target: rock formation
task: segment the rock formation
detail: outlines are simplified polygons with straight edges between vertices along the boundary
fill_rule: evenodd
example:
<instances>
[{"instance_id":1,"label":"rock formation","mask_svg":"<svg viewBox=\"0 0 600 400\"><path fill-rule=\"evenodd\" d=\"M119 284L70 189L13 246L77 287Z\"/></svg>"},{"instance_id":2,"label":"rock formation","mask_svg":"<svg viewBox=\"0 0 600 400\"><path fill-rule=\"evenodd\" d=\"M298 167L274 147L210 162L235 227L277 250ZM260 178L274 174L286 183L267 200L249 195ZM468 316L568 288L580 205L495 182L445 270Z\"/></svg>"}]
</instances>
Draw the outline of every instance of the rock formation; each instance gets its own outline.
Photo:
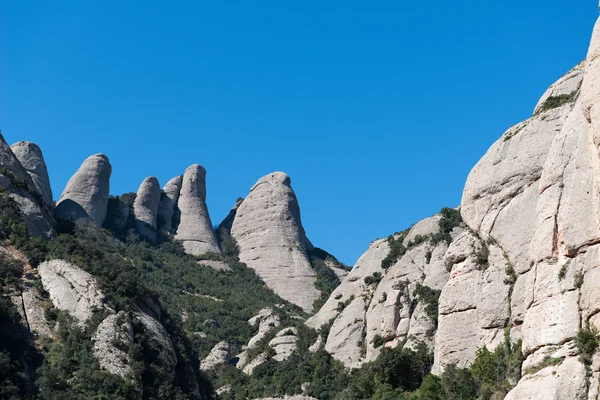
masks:
<instances>
[{"instance_id":1,"label":"rock formation","mask_svg":"<svg viewBox=\"0 0 600 400\"><path fill-rule=\"evenodd\" d=\"M66 261L60 260L50 260L39 265L38 269L44 289L48 292L51 300L56 308L67 311L82 327L92 315L94 311L104 309L104 296L100 290L95 278L88 273Z\"/></svg>"},{"instance_id":2,"label":"rock formation","mask_svg":"<svg viewBox=\"0 0 600 400\"><path fill-rule=\"evenodd\" d=\"M275 172L261 178L251 189L249 194L238 207L231 225L231 234L237 241L240 252L240 260L256 271L270 289L283 298L301 307L307 311L311 311L314 300L318 298L321 293L314 287L316 276L306 253L314 246L308 241L301 223L299 206L294 192L290 186L291 180L285 173Z\"/></svg>"},{"instance_id":3,"label":"rock formation","mask_svg":"<svg viewBox=\"0 0 600 400\"><path fill-rule=\"evenodd\" d=\"M175 238L183 243L183 245L187 252L193 255L200 255L208 252L221 253L221 251L211 221L206 204L206 183L205 185L206 171L202 166L195 164L186 169L182 181L181 191L178 202L178 208L180 215L180 221Z\"/></svg>"},{"instance_id":4,"label":"rock formation","mask_svg":"<svg viewBox=\"0 0 600 400\"><path fill-rule=\"evenodd\" d=\"M35 143L23 141L12 145L11 149L18 160L25 169L31 178L37 190L41 196L43 202L47 207L52 207L53 203L52 193L49 178L47 167L41 150Z\"/></svg>"},{"instance_id":5,"label":"rock formation","mask_svg":"<svg viewBox=\"0 0 600 400\"><path fill-rule=\"evenodd\" d=\"M90 221L100 228L104 222L107 212L107 208L109 193L109 182L112 170L108 157L103 154L96 154L86 159L81 166L68 182L55 209L55 216L63 221L72 222L82 218Z\"/></svg>"},{"instance_id":6,"label":"rock formation","mask_svg":"<svg viewBox=\"0 0 600 400\"><path fill-rule=\"evenodd\" d=\"M44 202L31 177L9 147L0 133L0 186L8 191L9 195L17 204L22 214L29 233L33 236L40 236L48 238L55 236L54 221L50 209Z\"/></svg>"},{"instance_id":7,"label":"rock formation","mask_svg":"<svg viewBox=\"0 0 600 400\"><path fill-rule=\"evenodd\" d=\"M469 174L463 193L460 210L464 224L454 227L450 242L436 240L435 225L440 216L420 222L406 234L396 234L393 240L375 242L318 313L306 322L315 329L324 326L330 318L335 318L324 348L349 367L357 367L376 356L380 346L394 346L405 339L408 347L423 342L434 350L434 373L441 373L451 364L466 368L475 360L477 349L484 347L493 350L507 339L520 344L525 360L522 367L523 376L505 399L595 399L599 396L600 358L596 353L587 366L581 357L576 337L583 330L599 331L600 327L600 297L597 290L600 274L600 203L597 198L600 190L600 21L595 28L587 59L550 87L537 104L532 117L512 127L494 143ZM404 249L392 266L382 272L380 263L401 238ZM426 298L440 290L437 310L433 313Z\"/></svg>"},{"instance_id":8,"label":"rock formation","mask_svg":"<svg viewBox=\"0 0 600 400\"><path fill-rule=\"evenodd\" d=\"M132 379L132 373L128 351L134 343L134 339L133 328L129 317L126 312L122 311L118 313L110 315L103 320L98 327L92 339L94 343L93 348L93 353L102 368L125 379Z\"/></svg>"},{"instance_id":9,"label":"rock formation","mask_svg":"<svg viewBox=\"0 0 600 400\"><path fill-rule=\"evenodd\" d=\"M182 184L182 176L178 176L171 179L164 187L162 191L159 204L157 225L159 230L166 233L173 233L174 228L173 223L173 217L176 210Z\"/></svg>"},{"instance_id":10,"label":"rock formation","mask_svg":"<svg viewBox=\"0 0 600 400\"><path fill-rule=\"evenodd\" d=\"M406 251L387 269L382 269L382 262L390 253L391 239L375 241L359 259L352 270L334 291L328 300L316 314L307 321L307 325L318 330L334 318L324 349L349 367L356 368L376 358L382 345L395 346L407 339L406 346L412 347L421 341L433 347L435 331L435 322L427 312L427 306L416 289L423 287L433 291L442 289L449 277L444 262L444 256L448 247L445 241L435 242L432 237L440 230L440 216L435 216L420 222L407 232L395 234L392 242L401 242Z\"/></svg>"},{"instance_id":11,"label":"rock formation","mask_svg":"<svg viewBox=\"0 0 600 400\"><path fill-rule=\"evenodd\" d=\"M137 193L133 208L136 222L136 229L140 236L148 240L153 243L156 242L157 237L156 228L158 209L161 196L161 192L158 180L153 176L145 179L140 186Z\"/></svg>"},{"instance_id":12,"label":"rock formation","mask_svg":"<svg viewBox=\"0 0 600 400\"><path fill-rule=\"evenodd\" d=\"M206 372L212 370L220 365L227 364L231 360L231 356L230 347L228 343L223 341L215 345L211 351L200 363L200 370Z\"/></svg>"},{"instance_id":13,"label":"rock formation","mask_svg":"<svg viewBox=\"0 0 600 400\"><path fill-rule=\"evenodd\" d=\"M293 328L286 328L278 332L274 338L268 344L274 351L273 359L280 362L286 360L292 356L297 349L297 344L299 340L298 333L298 329L291 327Z\"/></svg>"}]
</instances>

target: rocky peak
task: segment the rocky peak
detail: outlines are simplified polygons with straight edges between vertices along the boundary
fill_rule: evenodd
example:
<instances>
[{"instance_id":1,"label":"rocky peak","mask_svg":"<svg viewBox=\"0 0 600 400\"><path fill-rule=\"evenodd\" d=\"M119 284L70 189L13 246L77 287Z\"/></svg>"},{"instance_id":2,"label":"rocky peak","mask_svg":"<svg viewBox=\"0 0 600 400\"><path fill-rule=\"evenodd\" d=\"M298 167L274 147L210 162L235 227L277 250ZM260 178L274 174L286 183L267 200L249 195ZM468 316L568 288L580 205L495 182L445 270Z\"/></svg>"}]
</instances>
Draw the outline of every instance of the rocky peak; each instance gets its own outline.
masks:
<instances>
[{"instance_id":1,"label":"rocky peak","mask_svg":"<svg viewBox=\"0 0 600 400\"><path fill-rule=\"evenodd\" d=\"M237 241L240 252L240 260L256 271L270 289L283 298L301 307L307 311L311 311L314 300L319 297L319 291L314 287L316 276L306 252L313 247L306 237L300 218L300 210L296 196L291 186L291 180L288 175L282 172L274 172L261 178L252 187L249 194L238 207L231 225L231 234Z\"/></svg>"},{"instance_id":2,"label":"rocky peak","mask_svg":"<svg viewBox=\"0 0 600 400\"><path fill-rule=\"evenodd\" d=\"M180 216L180 221L176 233L175 238L183 243L184 247L188 253L195 255L200 255L208 252L221 253L217 238L214 230L212 224L206 204L206 170L198 164L194 164L187 168L183 176L180 193L178 201L178 209Z\"/></svg>"},{"instance_id":3,"label":"rocky peak","mask_svg":"<svg viewBox=\"0 0 600 400\"><path fill-rule=\"evenodd\" d=\"M173 223L173 217L176 210L182 184L183 176L180 175L169 180L162 190L160 200L158 211L158 218L157 225L159 230L166 233L172 233L174 228Z\"/></svg>"},{"instance_id":4,"label":"rocky peak","mask_svg":"<svg viewBox=\"0 0 600 400\"><path fill-rule=\"evenodd\" d=\"M158 209L161 195L161 191L159 183L156 177L152 176L145 179L141 184L138 190L133 206L136 223L136 228L139 234L151 242L156 242L157 237L156 230Z\"/></svg>"},{"instance_id":5,"label":"rocky peak","mask_svg":"<svg viewBox=\"0 0 600 400\"><path fill-rule=\"evenodd\" d=\"M34 236L40 236L49 238L55 235L54 222L50 208L45 203L32 178L0 134L0 186L8 191L10 197L17 203L22 214L29 233Z\"/></svg>"},{"instance_id":6,"label":"rocky peak","mask_svg":"<svg viewBox=\"0 0 600 400\"><path fill-rule=\"evenodd\" d=\"M89 220L98 227L102 226L107 213L108 197L109 199L110 178L112 171L112 167L107 156L103 154L96 154L87 158L68 182L55 209L55 216L63 221L72 222L82 218Z\"/></svg>"},{"instance_id":7,"label":"rocky peak","mask_svg":"<svg viewBox=\"0 0 600 400\"><path fill-rule=\"evenodd\" d=\"M18 160L25 169L31 178L37 190L40 194L45 205L51 207L53 202L51 188L47 168L41 149L35 143L24 141L12 144L11 149Z\"/></svg>"}]
</instances>

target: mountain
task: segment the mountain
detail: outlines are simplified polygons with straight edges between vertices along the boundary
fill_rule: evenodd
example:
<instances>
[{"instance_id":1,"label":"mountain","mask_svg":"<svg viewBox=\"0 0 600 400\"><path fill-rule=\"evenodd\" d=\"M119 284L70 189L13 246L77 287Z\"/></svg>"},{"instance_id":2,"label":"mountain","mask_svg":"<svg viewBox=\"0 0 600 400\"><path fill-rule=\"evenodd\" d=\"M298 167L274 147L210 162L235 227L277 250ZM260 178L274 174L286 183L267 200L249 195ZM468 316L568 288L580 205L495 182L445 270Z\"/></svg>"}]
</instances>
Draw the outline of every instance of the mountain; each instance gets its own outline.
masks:
<instances>
[{"instance_id":1,"label":"mountain","mask_svg":"<svg viewBox=\"0 0 600 400\"><path fill-rule=\"evenodd\" d=\"M288 175L277 171L260 178L244 199L237 199L228 216L215 229L206 204L206 169L195 163L162 187L155 177L147 177L136 192L110 196L111 165L107 155L97 154L87 158L69 181L56 205L52 201L49 176L41 148L27 141L9 146L0 135L0 398L207 399L270 399L274 398L338 400L371 399L596 399L600 394L600 299L597 288L600 274L600 22L594 28L587 58L548 88L534 108L532 116L504 132L469 173L459 208L448 208L386 238L373 241L351 270L309 240L302 224L299 202Z\"/></svg>"}]
</instances>

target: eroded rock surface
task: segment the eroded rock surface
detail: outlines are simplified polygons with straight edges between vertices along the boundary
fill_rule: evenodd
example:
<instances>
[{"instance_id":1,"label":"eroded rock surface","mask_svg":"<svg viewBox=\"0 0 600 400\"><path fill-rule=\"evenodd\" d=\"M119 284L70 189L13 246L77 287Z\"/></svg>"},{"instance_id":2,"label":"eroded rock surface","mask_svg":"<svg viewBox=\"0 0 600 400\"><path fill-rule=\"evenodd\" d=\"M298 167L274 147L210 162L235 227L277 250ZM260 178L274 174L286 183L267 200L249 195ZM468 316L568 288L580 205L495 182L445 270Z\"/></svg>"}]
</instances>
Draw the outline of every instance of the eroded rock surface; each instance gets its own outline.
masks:
<instances>
[{"instance_id":1,"label":"eroded rock surface","mask_svg":"<svg viewBox=\"0 0 600 400\"><path fill-rule=\"evenodd\" d=\"M24 141L12 144L11 149L18 160L28 173L32 180L45 205L52 208L53 202L52 194L47 167L41 150L35 143Z\"/></svg>"},{"instance_id":2,"label":"eroded rock surface","mask_svg":"<svg viewBox=\"0 0 600 400\"><path fill-rule=\"evenodd\" d=\"M136 227L138 234L153 243L156 242L157 236L156 230L158 209L161 196L161 190L157 178L152 176L145 179L140 186L137 193L133 208L136 222Z\"/></svg>"},{"instance_id":3,"label":"eroded rock surface","mask_svg":"<svg viewBox=\"0 0 600 400\"><path fill-rule=\"evenodd\" d=\"M48 292L55 307L61 310L66 311L81 325L84 325L92 315L94 311L104 309L104 295L100 290L95 278L80 268L70 263L63 260L50 260L39 265L38 270L44 289Z\"/></svg>"},{"instance_id":4,"label":"eroded rock surface","mask_svg":"<svg viewBox=\"0 0 600 400\"><path fill-rule=\"evenodd\" d=\"M103 154L96 154L86 159L81 166L68 182L58 202L54 212L55 216L64 221L72 222L81 219L85 219L90 221L98 227L102 226L106 217L109 194L110 177L112 172L112 168L107 156Z\"/></svg>"},{"instance_id":5,"label":"eroded rock surface","mask_svg":"<svg viewBox=\"0 0 600 400\"><path fill-rule=\"evenodd\" d=\"M166 233L173 233L175 228L173 225L173 219L177 206L182 184L183 176L178 176L171 179L163 188L161 193L158 211L158 216L157 225L159 230Z\"/></svg>"},{"instance_id":6,"label":"eroded rock surface","mask_svg":"<svg viewBox=\"0 0 600 400\"><path fill-rule=\"evenodd\" d=\"M40 236L48 238L55 236L54 222L50 208L43 200L42 194L38 190L27 170L23 167L0 133L0 187L8 191L9 196L16 202L22 214L29 233L33 236Z\"/></svg>"},{"instance_id":7,"label":"eroded rock surface","mask_svg":"<svg viewBox=\"0 0 600 400\"><path fill-rule=\"evenodd\" d=\"M291 180L285 173L277 172L261 177L237 209L231 228L231 234L237 241L240 252L240 260L256 271L267 286L280 296L310 312L314 301L321 295L315 287L316 274L311 265L306 251L314 248L307 238L301 223L299 205L295 194L291 186Z\"/></svg>"},{"instance_id":8,"label":"eroded rock surface","mask_svg":"<svg viewBox=\"0 0 600 400\"><path fill-rule=\"evenodd\" d=\"M180 221L175 238L183 243L184 247L189 254L195 255L199 255L211 252L220 254L221 252L212 224L205 201L206 201L206 170L201 166L196 164L187 168L183 176L181 190L178 202L178 208L180 215Z\"/></svg>"},{"instance_id":9,"label":"eroded rock surface","mask_svg":"<svg viewBox=\"0 0 600 400\"><path fill-rule=\"evenodd\" d=\"M134 343L134 338L133 329L130 318L125 312L122 311L117 314L112 314L106 317L99 325L93 337L93 353L102 368L125 379L132 379L132 373L128 351Z\"/></svg>"},{"instance_id":10,"label":"eroded rock surface","mask_svg":"<svg viewBox=\"0 0 600 400\"><path fill-rule=\"evenodd\" d=\"M200 366L200 370L206 372L211 370L220 365L227 364L231 359L230 345L227 342L223 341L215 345L208 355L201 361Z\"/></svg>"}]
</instances>

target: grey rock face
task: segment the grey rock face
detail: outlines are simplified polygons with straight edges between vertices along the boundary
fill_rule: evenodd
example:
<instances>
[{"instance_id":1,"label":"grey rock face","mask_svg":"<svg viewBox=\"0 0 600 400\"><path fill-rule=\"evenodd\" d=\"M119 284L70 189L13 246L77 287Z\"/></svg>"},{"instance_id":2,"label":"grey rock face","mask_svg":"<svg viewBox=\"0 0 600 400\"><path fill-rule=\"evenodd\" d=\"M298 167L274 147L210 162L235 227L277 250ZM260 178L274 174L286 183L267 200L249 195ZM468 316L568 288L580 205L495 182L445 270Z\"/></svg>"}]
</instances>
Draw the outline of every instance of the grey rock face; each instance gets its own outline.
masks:
<instances>
[{"instance_id":1,"label":"grey rock face","mask_svg":"<svg viewBox=\"0 0 600 400\"><path fill-rule=\"evenodd\" d=\"M173 218L177 205L182 184L183 176L178 176L171 179L164 187L161 194L159 204L157 225L159 230L166 233L173 233Z\"/></svg>"},{"instance_id":2,"label":"grey rock face","mask_svg":"<svg viewBox=\"0 0 600 400\"><path fill-rule=\"evenodd\" d=\"M273 357L273 359L280 362L289 359L297 349L297 344L299 340L298 336L298 332L296 328L285 328L277 333L275 338L274 338L269 342L269 346L274 350L275 354Z\"/></svg>"},{"instance_id":3,"label":"grey rock face","mask_svg":"<svg viewBox=\"0 0 600 400\"><path fill-rule=\"evenodd\" d=\"M112 170L108 157L102 154L96 154L86 159L81 166L68 182L55 209L55 216L61 220L71 222L81 219L89 220L100 228L104 222L107 212L107 208L109 193L109 182Z\"/></svg>"},{"instance_id":4,"label":"grey rock face","mask_svg":"<svg viewBox=\"0 0 600 400\"><path fill-rule=\"evenodd\" d=\"M80 268L62 260L51 260L43 263L38 266L38 271L40 275L44 289L48 292L55 307L61 310L67 311L82 327L92 315L95 310L99 310L104 308L104 296L100 290L94 277Z\"/></svg>"},{"instance_id":5,"label":"grey rock face","mask_svg":"<svg viewBox=\"0 0 600 400\"><path fill-rule=\"evenodd\" d=\"M256 271L266 285L283 298L301 307L307 311L311 311L314 300L321 294L314 286L316 275L310 264L306 251L313 248L306 236L301 223L299 206L295 194L290 185L290 179L285 173L276 172L261 178L251 189L249 194L239 206L231 227L231 234L237 241L240 251L240 260Z\"/></svg>"},{"instance_id":6,"label":"grey rock face","mask_svg":"<svg viewBox=\"0 0 600 400\"><path fill-rule=\"evenodd\" d=\"M30 176L45 205L49 207L53 205L52 193L49 178L47 167L41 150L35 143L23 141L12 145L11 149L18 160Z\"/></svg>"},{"instance_id":7,"label":"grey rock face","mask_svg":"<svg viewBox=\"0 0 600 400\"><path fill-rule=\"evenodd\" d=\"M200 370L206 372L211 370L220 365L227 364L231 359L230 345L227 342L223 341L214 346L210 353L201 361L200 366Z\"/></svg>"},{"instance_id":8,"label":"grey rock face","mask_svg":"<svg viewBox=\"0 0 600 400\"><path fill-rule=\"evenodd\" d=\"M132 373L130 363L130 358L127 351L134 343L134 339L133 328L129 316L123 310L117 314L111 314L102 321L98 327L93 337L93 353L102 368L124 379L132 379Z\"/></svg>"},{"instance_id":9,"label":"grey rock face","mask_svg":"<svg viewBox=\"0 0 600 400\"><path fill-rule=\"evenodd\" d=\"M187 168L183 177L180 195L178 203L178 207L180 214L180 221L175 238L183 243L184 247L189 254L196 255L200 255L208 252L221 253L221 251L216 237L206 205L206 183L205 185L206 171L202 166L196 164Z\"/></svg>"},{"instance_id":10,"label":"grey rock face","mask_svg":"<svg viewBox=\"0 0 600 400\"><path fill-rule=\"evenodd\" d=\"M33 236L42 236L48 238L53 237L56 233L54 227L54 221L50 209L43 201L39 201L41 196L32 179L13 153L11 149L6 143L1 134L0 137L0 186L8 191L9 195L18 205L23 215L29 233Z\"/></svg>"},{"instance_id":11,"label":"grey rock face","mask_svg":"<svg viewBox=\"0 0 600 400\"><path fill-rule=\"evenodd\" d=\"M153 176L145 179L139 187L133 208L136 221L136 227L138 234L153 243L156 242L157 237L156 230L156 226L157 216L161 192L158 180Z\"/></svg>"},{"instance_id":12,"label":"grey rock face","mask_svg":"<svg viewBox=\"0 0 600 400\"><path fill-rule=\"evenodd\" d=\"M406 235L404 239L399 235L394 236L396 240L402 240L407 248L407 252L386 270L381 268L382 260L391 252L388 240L378 240L372 243L370 247L359 259L350 273L334 291L322 308L306 322L308 326L318 329L324 326L329 320L334 319L325 344L325 349L346 366L352 368L360 367L363 363L376 359L381 350L381 346L394 347L406 340L406 347L416 347L421 341L433 349L436 330L434 322L426 310L427 308L415 290L420 284L434 290L441 290L448 280L449 275L444 262L447 246L445 242L434 244L429 240L416 245L409 245L418 235L427 236L438 232L440 216L435 216L417 223ZM382 343L375 343L377 337Z\"/></svg>"}]
</instances>

